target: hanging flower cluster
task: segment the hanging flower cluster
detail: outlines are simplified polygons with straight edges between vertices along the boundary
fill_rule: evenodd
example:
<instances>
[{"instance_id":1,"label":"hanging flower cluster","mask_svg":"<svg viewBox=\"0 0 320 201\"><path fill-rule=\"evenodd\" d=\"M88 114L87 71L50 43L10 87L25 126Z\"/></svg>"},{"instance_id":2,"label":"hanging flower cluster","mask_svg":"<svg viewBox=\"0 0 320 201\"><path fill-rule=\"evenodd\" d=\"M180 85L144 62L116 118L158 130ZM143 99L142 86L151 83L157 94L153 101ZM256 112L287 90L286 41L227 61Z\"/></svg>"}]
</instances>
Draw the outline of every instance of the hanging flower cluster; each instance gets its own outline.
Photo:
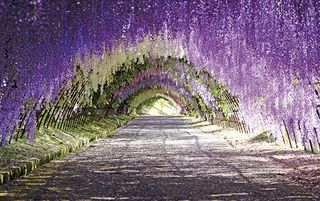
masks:
<instances>
[{"instance_id":1,"label":"hanging flower cluster","mask_svg":"<svg viewBox=\"0 0 320 201\"><path fill-rule=\"evenodd\" d=\"M187 89L183 83L175 79L167 73L166 72L148 71L144 71L140 73L136 76L136 77L132 79L129 85L121 87L119 91L114 94L119 97L121 102L125 101L129 96L133 95L140 90L152 87L156 87L169 88L179 93L179 94L187 99L189 103L193 102L192 93L191 95L192 92Z\"/></svg>"}]
</instances>

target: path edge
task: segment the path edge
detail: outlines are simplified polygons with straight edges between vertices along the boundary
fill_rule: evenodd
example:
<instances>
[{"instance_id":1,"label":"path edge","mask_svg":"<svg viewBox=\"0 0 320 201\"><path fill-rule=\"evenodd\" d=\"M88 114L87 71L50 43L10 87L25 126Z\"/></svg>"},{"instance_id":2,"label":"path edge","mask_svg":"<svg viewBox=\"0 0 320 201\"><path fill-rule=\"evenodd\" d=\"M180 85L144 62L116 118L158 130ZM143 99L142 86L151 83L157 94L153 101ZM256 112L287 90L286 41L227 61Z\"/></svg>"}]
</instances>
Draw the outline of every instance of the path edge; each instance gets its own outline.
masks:
<instances>
[{"instance_id":1,"label":"path edge","mask_svg":"<svg viewBox=\"0 0 320 201\"><path fill-rule=\"evenodd\" d=\"M29 160L31 161L26 161L25 164L18 167L13 167L9 170L8 171L0 172L0 186L1 186L20 177L28 175L30 172L50 162L55 159L63 157L69 154L69 153L73 153L77 151L81 148L86 146L95 141L104 137L109 137L116 133L120 128L124 126L135 118L135 116L131 116L129 115L131 118L123 122L118 122L121 124L117 124L117 126L114 130L110 130L108 131L104 134L100 133L93 137L89 138L83 139L79 141L73 145L69 145L55 152L50 153L45 155L39 159Z\"/></svg>"}]
</instances>

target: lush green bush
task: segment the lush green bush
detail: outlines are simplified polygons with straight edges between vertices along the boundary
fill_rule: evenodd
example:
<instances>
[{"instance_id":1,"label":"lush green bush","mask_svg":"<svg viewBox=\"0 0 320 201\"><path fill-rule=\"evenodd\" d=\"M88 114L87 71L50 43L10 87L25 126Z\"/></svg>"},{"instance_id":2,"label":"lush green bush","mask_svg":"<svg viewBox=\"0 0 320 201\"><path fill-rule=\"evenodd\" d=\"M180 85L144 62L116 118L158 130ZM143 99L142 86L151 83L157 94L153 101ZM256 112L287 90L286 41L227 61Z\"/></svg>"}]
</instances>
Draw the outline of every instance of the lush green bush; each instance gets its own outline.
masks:
<instances>
[{"instance_id":1,"label":"lush green bush","mask_svg":"<svg viewBox=\"0 0 320 201\"><path fill-rule=\"evenodd\" d=\"M272 143L270 142L275 142L275 138L274 134L268 131L264 131L255 136L250 139L250 142L267 142Z\"/></svg>"}]
</instances>

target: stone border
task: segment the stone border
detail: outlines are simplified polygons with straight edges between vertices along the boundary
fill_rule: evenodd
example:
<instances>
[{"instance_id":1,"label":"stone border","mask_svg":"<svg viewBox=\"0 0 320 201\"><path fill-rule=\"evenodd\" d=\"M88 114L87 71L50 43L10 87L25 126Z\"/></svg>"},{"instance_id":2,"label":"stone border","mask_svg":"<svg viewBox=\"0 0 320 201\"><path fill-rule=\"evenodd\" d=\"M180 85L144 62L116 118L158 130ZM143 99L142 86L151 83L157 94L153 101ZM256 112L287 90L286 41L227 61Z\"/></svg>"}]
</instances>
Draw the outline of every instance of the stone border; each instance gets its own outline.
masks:
<instances>
[{"instance_id":1,"label":"stone border","mask_svg":"<svg viewBox=\"0 0 320 201\"><path fill-rule=\"evenodd\" d=\"M96 135L96 136L89 139L88 138L84 140L79 141L74 145L69 145L63 148L58 151L48 154L44 156L39 159L36 159L32 161L28 161L23 165L19 167L12 167L10 171L0 172L0 185L1 185L5 184L22 176L24 176L28 174L33 170L34 170L43 165L48 163L53 160L64 156L68 154L76 151L94 141L101 138L106 136L106 134L111 134L116 133L118 129L126 124L134 118L135 117L131 117L128 121L122 122L124 123L120 122L119 123L115 129L111 131L110 130L103 134Z\"/></svg>"}]
</instances>

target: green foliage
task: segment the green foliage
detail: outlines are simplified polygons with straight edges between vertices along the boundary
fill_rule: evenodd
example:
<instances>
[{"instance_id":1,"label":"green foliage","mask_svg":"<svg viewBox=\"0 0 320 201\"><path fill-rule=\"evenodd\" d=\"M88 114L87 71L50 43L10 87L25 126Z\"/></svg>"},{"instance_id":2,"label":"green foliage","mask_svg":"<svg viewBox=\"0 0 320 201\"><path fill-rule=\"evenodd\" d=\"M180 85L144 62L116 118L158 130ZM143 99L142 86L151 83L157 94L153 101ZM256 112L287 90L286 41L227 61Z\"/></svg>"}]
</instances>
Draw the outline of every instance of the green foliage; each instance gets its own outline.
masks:
<instances>
[{"instance_id":1,"label":"green foliage","mask_svg":"<svg viewBox=\"0 0 320 201\"><path fill-rule=\"evenodd\" d=\"M141 109L145 107L146 108L152 107L154 104L156 102L160 99L164 97L155 96L157 97L152 97L146 100L140 104L137 108L137 110L138 114L141 110Z\"/></svg>"},{"instance_id":2,"label":"green foliage","mask_svg":"<svg viewBox=\"0 0 320 201\"><path fill-rule=\"evenodd\" d=\"M272 143L270 142L275 142L275 135L274 137L273 133L271 133L268 131L264 131L259 134L255 136L250 139L250 142L267 142Z\"/></svg>"},{"instance_id":3,"label":"green foliage","mask_svg":"<svg viewBox=\"0 0 320 201\"><path fill-rule=\"evenodd\" d=\"M194 117L195 117L199 116L198 112L196 111L198 110L192 109L189 111L189 116Z\"/></svg>"},{"instance_id":4,"label":"green foliage","mask_svg":"<svg viewBox=\"0 0 320 201\"><path fill-rule=\"evenodd\" d=\"M137 109L135 108L133 108L131 112L132 115L137 115Z\"/></svg>"},{"instance_id":5,"label":"green foliage","mask_svg":"<svg viewBox=\"0 0 320 201\"><path fill-rule=\"evenodd\" d=\"M112 107L112 108L116 109L120 106L120 102L117 100L111 100L114 94L123 86L128 82L134 78L138 73L144 70L150 69L152 66L150 62L145 58L143 59L145 59L143 63L137 62L133 62L131 68L129 68L124 65L116 72L114 73L113 77L113 81L110 83L105 83L104 90L102 94L98 92L95 93L98 98L94 103L94 104L101 105L105 105L110 104L109 100L111 101Z\"/></svg>"},{"instance_id":6,"label":"green foliage","mask_svg":"<svg viewBox=\"0 0 320 201\"><path fill-rule=\"evenodd\" d=\"M33 97L30 97L29 99L28 97L28 101L25 106L26 109L30 109L34 107L34 102L35 102Z\"/></svg>"},{"instance_id":7,"label":"green foliage","mask_svg":"<svg viewBox=\"0 0 320 201\"><path fill-rule=\"evenodd\" d=\"M120 101L118 97L112 104L112 108L115 110L117 110L118 109L120 105Z\"/></svg>"},{"instance_id":8,"label":"green foliage","mask_svg":"<svg viewBox=\"0 0 320 201\"><path fill-rule=\"evenodd\" d=\"M0 147L0 172L7 171L14 166L23 166L28 162L35 159L39 159L43 157L47 154L51 154L59 150L66 148L71 145L75 145L79 144L84 141L88 142L97 138L102 137L106 137L110 136L115 129L132 119L135 116L129 115L121 115L117 116L111 116L94 122L90 124L85 124L74 128L67 131L62 131L54 129L43 129L42 132L38 131L35 140L33 144L28 143L26 139L10 144L6 147Z\"/></svg>"},{"instance_id":9,"label":"green foliage","mask_svg":"<svg viewBox=\"0 0 320 201\"><path fill-rule=\"evenodd\" d=\"M199 95L198 93L194 92L193 98L197 101L195 102L194 102L188 105L187 108L191 110L197 110L198 106L200 106L199 110L200 109L203 112L207 112L207 107L200 96ZM184 82L184 83L187 88L189 92L192 92L193 91L192 86L185 81Z\"/></svg>"},{"instance_id":10,"label":"green foliage","mask_svg":"<svg viewBox=\"0 0 320 201\"><path fill-rule=\"evenodd\" d=\"M229 91L226 86L217 81L213 82L215 83L207 82L207 83L211 90L212 94L217 101L218 102L218 106L217 107L221 109L224 114L226 118L226 120L229 120L231 112L233 112L233 113L238 111L238 106L236 102L237 101L236 97L231 96ZM229 98L228 96L229 94Z\"/></svg>"},{"instance_id":11,"label":"green foliage","mask_svg":"<svg viewBox=\"0 0 320 201\"><path fill-rule=\"evenodd\" d=\"M155 96L147 98L147 99L140 104L137 108L137 110L138 114L142 114L161 115L176 115L180 114L181 108L169 97L158 95L160 96Z\"/></svg>"},{"instance_id":12,"label":"green foliage","mask_svg":"<svg viewBox=\"0 0 320 201\"><path fill-rule=\"evenodd\" d=\"M148 87L137 91L137 92L131 95L126 99L124 104L129 106L130 110L137 107L145 101L151 98L152 97L162 97L165 99L170 99L170 96L177 98L182 104L188 108L188 104L187 101L184 96L183 96L177 92L170 88L162 87ZM175 102L175 100L169 100L168 105L170 105L174 107L176 107Z\"/></svg>"}]
</instances>

